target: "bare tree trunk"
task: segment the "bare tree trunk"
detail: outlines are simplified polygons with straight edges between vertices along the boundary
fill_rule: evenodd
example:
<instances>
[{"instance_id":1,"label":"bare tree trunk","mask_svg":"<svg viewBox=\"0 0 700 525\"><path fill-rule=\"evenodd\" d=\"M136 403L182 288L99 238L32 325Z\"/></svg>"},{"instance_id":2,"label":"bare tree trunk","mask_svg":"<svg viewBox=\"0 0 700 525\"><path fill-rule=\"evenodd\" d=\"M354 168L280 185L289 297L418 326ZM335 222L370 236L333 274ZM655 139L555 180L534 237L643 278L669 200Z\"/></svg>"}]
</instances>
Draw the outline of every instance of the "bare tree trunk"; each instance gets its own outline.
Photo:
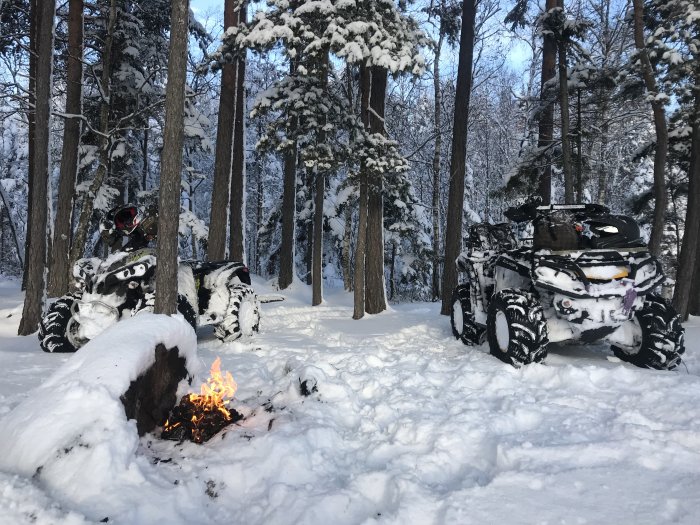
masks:
<instances>
[{"instance_id":1,"label":"bare tree trunk","mask_svg":"<svg viewBox=\"0 0 700 525\"><path fill-rule=\"evenodd\" d=\"M367 169L364 162L360 165L359 178L359 192L357 238L355 248L354 285L354 304L353 319L361 319L365 313L366 285L365 281L366 275L367 227L368 192ZM366 129L369 125L369 107L371 80L369 67L363 64L360 68L360 83L361 119Z\"/></svg>"},{"instance_id":2,"label":"bare tree trunk","mask_svg":"<svg viewBox=\"0 0 700 525\"><path fill-rule=\"evenodd\" d=\"M383 187L383 174L376 172L370 174L368 186L367 239L366 266L366 313L375 314L387 310L384 255ZM388 69L374 65L371 69L370 122L370 131L374 134L386 134L384 118Z\"/></svg>"},{"instance_id":3,"label":"bare tree trunk","mask_svg":"<svg viewBox=\"0 0 700 525\"><path fill-rule=\"evenodd\" d=\"M698 254L698 245L700 234L700 68L696 63L695 84L695 100L693 113L690 118L692 129L689 174L688 201L682 247L679 257L679 263L673 300L674 306L683 319L687 320L691 298L690 293L693 288L697 291L698 285L693 281L696 270ZM693 301L693 306L697 306L697 295Z\"/></svg>"},{"instance_id":4,"label":"bare tree trunk","mask_svg":"<svg viewBox=\"0 0 700 525\"><path fill-rule=\"evenodd\" d=\"M538 193L542 199L543 203L547 204L551 202L551 177L552 173L551 156L551 149L553 138L553 123L554 103L551 99L550 94L546 88L546 84L555 77L557 46L554 36L548 33L543 36L541 84L540 98L541 108L539 123L538 147L540 151L548 150L543 157L546 163L539 181ZM546 0L545 10L549 13L557 7L557 0Z\"/></svg>"},{"instance_id":5,"label":"bare tree trunk","mask_svg":"<svg viewBox=\"0 0 700 525\"><path fill-rule=\"evenodd\" d=\"M36 331L42 314L45 289L45 270L46 266L48 199L49 167L50 109L52 79L55 1L37 2L36 20L37 40L36 87L34 161L34 170L30 184L32 188L32 221L29 225L31 236L28 251L26 292L21 322L19 326L18 335L28 335Z\"/></svg>"},{"instance_id":6,"label":"bare tree trunk","mask_svg":"<svg viewBox=\"0 0 700 525\"><path fill-rule=\"evenodd\" d=\"M297 146L296 142L292 142L284 155L282 218L282 228L280 252L280 266L278 284L281 291L291 285L293 281L295 258L295 236L296 214L296 186ZM288 118L288 135L292 135L296 126L295 118ZM290 75L295 75L295 65L293 59L290 64Z\"/></svg>"},{"instance_id":7,"label":"bare tree trunk","mask_svg":"<svg viewBox=\"0 0 700 525\"><path fill-rule=\"evenodd\" d=\"M70 239L72 232L72 212L75 195L81 127L81 121L79 117L82 113L83 41L83 0L70 0L68 18L68 41L66 110L67 118L65 122L56 214L54 224L54 232L49 277L48 295L52 297L64 295L68 290L70 271L69 265Z\"/></svg>"},{"instance_id":8,"label":"bare tree trunk","mask_svg":"<svg viewBox=\"0 0 700 525\"><path fill-rule=\"evenodd\" d=\"M598 183L597 202L601 204L605 204L607 197L608 178L607 174L608 170L607 161L607 154L609 132L609 128L607 110L607 101L603 100L601 104L600 121L601 132L600 137L601 138L598 177Z\"/></svg>"},{"instance_id":9,"label":"bare tree trunk","mask_svg":"<svg viewBox=\"0 0 700 525\"><path fill-rule=\"evenodd\" d=\"M352 274L351 267L351 250L352 228L352 208L349 201L345 203L344 216L344 232L342 244L341 261L341 265L343 274L344 290L349 292L353 290ZM352 68L350 64L347 64L346 69L347 92L348 100L348 107L353 109L353 93Z\"/></svg>"},{"instance_id":10,"label":"bare tree trunk","mask_svg":"<svg viewBox=\"0 0 700 525\"><path fill-rule=\"evenodd\" d=\"M575 202L574 191L574 178L571 157L570 130L569 101L567 60L567 44L562 37L558 43L560 92L561 139L562 151L563 172L565 187L565 204L572 204ZM559 6L564 10L564 4L563 0L559 0Z\"/></svg>"},{"instance_id":11,"label":"bare tree trunk","mask_svg":"<svg viewBox=\"0 0 700 525\"><path fill-rule=\"evenodd\" d=\"M472 69L474 46L474 35L476 8L476 0L464 0L463 9L456 91L451 159L447 217L445 240L445 260L443 272L441 314L449 315L452 305L450 304L452 291L457 284L456 260L461 250L462 242L462 220L465 184L467 138L469 105L472 83Z\"/></svg>"},{"instance_id":12,"label":"bare tree trunk","mask_svg":"<svg viewBox=\"0 0 700 525\"><path fill-rule=\"evenodd\" d=\"M36 82L37 60L36 45L37 47L37 0L30 0L29 54L29 72L27 106L28 136L28 178L29 182L28 193L28 203L33 202L33 185L31 182L35 175L35 120L36 98ZM31 242L31 229L29 226L26 231L25 242L25 247L22 284L21 289L26 290L28 276L29 258L29 249ZM27 219L27 225L33 224L32 210L32 206L28 206Z\"/></svg>"},{"instance_id":13,"label":"bare tree trunk","mask_svg":"<svg viewBox=\"0 0 700 525\"><path fill-rule=\"evenodd\" d=\"M230 194L232 163L232 154L236 100L237 62L223 64L222 71L218 117L214 172L214 178L208 240L207 245L207 259L211 261L225 259L229 199ZM234 27L238 25L239 15L235 10L236 0L225 0L224 13L224 28Z\"/></svg>"},{"instance_id":14,"label":"bare tree trunk","mask_svg":"<svg viewBox=\"0 0 700 525\"><path fill-rule=\"evenodd\" d=\"M442 139L441 130L441 108L442 98L440 82L440 56L442 44L444 37L441 24L440 32L435 51L435 58L433 70L434 98L434 121L435 143L432 163L433 177L432 200L433 257L432 280L432 300L437 301L440 297L440 216L439 212L441 177L440 167Z\"/></svg>"},{"instance_id":15,"label":"bare tree trunk","mask_svg":"<svg viewBox=\"0 0 700 525\"><path fill-rule=\"evenodd\" d=\"M184 110L188 32L189 0L171 0L171 24L168 69L168 81L166 86L165 117L161 176L159 196L158 243L157 252L155 313L171 314L177 313L178 271L178 228L179 222L182 160L184 132Z\"/></svg>"},{"instance_id":16,"label":"bare tree trunk","mask_svg":"<svg viewBox=\"0 0 700 525\"><path fill-rule=\"evenodd\" d=\"M2 185L0 183L0 199L2 202L3 206L8 222L9 226L13 239L15 248L17 255L18 261L21 267L24 267L24 262L22 252L20 248L20 245L13 219L10 212L10 202Z\"/></svg>"},{"instance_id":17,"label":"bare tree trunk","mask_svg":"<svg viewBox=\"0 0 700 525\"><path fill-rule=\"evenodd\" d=\"M260 245L261 247L260 238L258 232L263 222L264 200L264 191L262 162L260 165L257 175L257 188L256 211L256 233L254 238L255 260L255 274L263 275L260 259ZM259 127L258 131L259 135L261 131Z\"/></svg>"},{"instance_id":18,"label":"bare tree trunk","mask_svg":"<svg viewBox=\"0 0 700 525\"><path fill-rule=\"evenodd\" d=\"M576 164L576 193L578 202L581 203L584 201L583 174L582 143L582 122L581 91L580 87L577 91L577 111L576 134L577 161Z\"/></svg>"},{"instance_id":19,"label":"bare tree trunk","mask_svg":"<svg viewBox=\"0 0 700 525\"><path fill-rule=\"evenodd\" d=\"M665 170L668 145L668 135L664 104L657 96L659 94L654 74L654 70L649 58L645 45L643 26L643 0L633 0L634 16L634 38L642 68L642 72L646 89L651 99L656 135L656 144L654 162L654 213L649 248L654 255L660 255L667 199L665 179Z\"/></svg>"},{"instance_id":20,"label":"bare tree trunk","mask_svg":"<svg viewBox=\"0 0 700 525\"><path fill-rule=\"evenodd\" d=\"M343 274L344 290L349 292L353 291L353 284L351 266L351 249L352 227L352 209L349 203L347 203L344 212L344 231L342 245L341 262Z\"/></svg>"},{"instance_id":21,"label":"bare tree trunk","mask_svg":"<svg viewBox=\"0 0 700 525\"><path fill-rule=\"evenodd\" d=\"M143 166L142 173L142 180L141 191L147 191L147 183L149 170L148 149L149 133L149 129L147 125L144 130L142 145Z\"/></svg>"},{"instance_id":22,"label":"bare tree trunk","mask_svg":"<svg viewBox=\"0 0 700 525\"><path fill-rule=\"evenodd\" d=\"M314 187L315 185L314 202L313 235L312 272L312 305L315 306L321 304L323 300L323 237L324 215L324 199L326 179L324 169L314 169L315 176ZM329 57L327 49L320 61L319 74L321 77L322 90L326 91L328 80L328 65ZM323 130L319 133L318 140L319 144L323 144L326 140L326 134Z\"/></svg>"},{"instance_id":23,"label":"bare tree trunk","mask_svg":"<svg viewBox=\"0 0 700 525\"><path fill-rule=\"evenodd\" d=\"M109 131L109 115L111 103L111 95L110 82L112 66L112 51L117 12L116 7L116 0L111 0L107 30L102 59L102 71L100 83L100 88L102 95L102 99L100 111L100 159L98 168L86 194L83 199L82 207L73 241L71 247L69 268L73 266L76 261L83 256L90 222L94 209L94 200L107 175L109 166L112 140Z\"/></svg>"},{"instance_id":24,"label":"bare tree trunk","mask_svg":"<svg viewBox=\"0 0 700 525\"><path fill-rule=\"evenodd\" d=\"M690 296L688 311L690 315L700 316L700 248L696 248L696 257L694 273Z\"/></svg>"},{"instance_id":25,"label":"bare tree trunk","mask_svg":"<svg viewBox=\"0 0 700 525\"><path fill-rule=\"evenodd\" d=\"M243 54L237 64L238 70L236 84L236 110L235 117L230 191L229 252L230 259L238 261L245 261L245 222L244 217L246 180L245 175L245 114L246 110L245 91L245 73L246 65L245 54ZM239 14L240 19L245 23L245 5L242 5Z\"/></svg>"}]
</instances>

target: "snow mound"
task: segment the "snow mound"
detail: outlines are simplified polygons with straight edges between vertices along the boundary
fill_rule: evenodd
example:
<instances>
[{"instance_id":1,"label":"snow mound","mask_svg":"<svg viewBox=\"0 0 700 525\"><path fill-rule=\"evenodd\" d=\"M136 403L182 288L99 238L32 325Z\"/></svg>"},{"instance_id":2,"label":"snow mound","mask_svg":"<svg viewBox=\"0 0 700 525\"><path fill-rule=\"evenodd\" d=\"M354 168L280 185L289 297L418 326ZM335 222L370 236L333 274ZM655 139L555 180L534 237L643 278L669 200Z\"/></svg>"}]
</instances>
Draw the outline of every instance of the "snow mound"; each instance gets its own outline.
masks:
<instances>
[{"instance_id":1,"label":"snow mound","mask_svg":"<svg viewBox=\"0 0 700 525\"><path fill-rule=\"evenodd\" d=\"M127 421L120 397L134 380L155 361L154 349L160 342L167 348L177 347L191 374L197 374L203 369L197 354L195 333L181 316L172 317L144 313L116 324L88 343L0 421L0 470L33 478L64 499L99 509L106 493L125 482L131 484L145 477L135 456L139 443L135 421Z\"/></svg>"}]
</instances>

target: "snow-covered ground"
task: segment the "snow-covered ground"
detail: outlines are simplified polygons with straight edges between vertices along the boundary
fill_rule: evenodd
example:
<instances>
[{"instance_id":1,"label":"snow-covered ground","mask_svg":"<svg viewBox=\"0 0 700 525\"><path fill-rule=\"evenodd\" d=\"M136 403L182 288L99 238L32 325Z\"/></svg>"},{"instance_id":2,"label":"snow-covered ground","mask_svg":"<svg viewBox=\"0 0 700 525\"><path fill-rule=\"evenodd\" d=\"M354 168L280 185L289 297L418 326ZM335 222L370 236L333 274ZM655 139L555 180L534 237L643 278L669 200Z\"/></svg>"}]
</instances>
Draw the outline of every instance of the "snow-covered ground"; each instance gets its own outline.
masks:
<instances>
[{"instance_id":1,"label":"snow-covered ground","mask_svg":"<svg viewBox=\"0 0 700 525\"><path fill-rule=\"evenodd\" d=\"M13 453L0 449L0 524L65 523L171 524L228 523L266 524L377 523L621 524L700 523L700 317L688 322L686 364L678 373L641 370L613 360L603 347L554 347L545 364L516 370L487 355L484 349L467 348L451 337L448 319L438 314L438 304L418 303L394 306L389 312L353 322L350 296L339 291L330 293L322 307L310 307L310 289L297 283L285 302L264 304L260 336L244 342L221 344L208 327L200 328L198 347L204 370L220 355L223 369L231 371L240 386L233 405L249 417L204 445L160 441L153 436L134 440L135 431L104 394L105 414L59 409L101 406L85 396L86 383L99 390L99 380L69 376L80 356L44 354L35 337L16 337L21 298L16 281L0 281L0 437L32 410L54 427L7 445ZM34 469L37 457L20 457L19 451L38 449L48 441L57 447L44 469ZM318 391L307 398L300 394L300 380L315 379ZM104 353L118 351L120 341L100 341ZM54 387L61 390L55 399L46 393ZM154 331L168 325L154 322ZM272 412L262 407L270 399ZM264 283L254 283L265 294Z\"/></svg>"}]
</instances>

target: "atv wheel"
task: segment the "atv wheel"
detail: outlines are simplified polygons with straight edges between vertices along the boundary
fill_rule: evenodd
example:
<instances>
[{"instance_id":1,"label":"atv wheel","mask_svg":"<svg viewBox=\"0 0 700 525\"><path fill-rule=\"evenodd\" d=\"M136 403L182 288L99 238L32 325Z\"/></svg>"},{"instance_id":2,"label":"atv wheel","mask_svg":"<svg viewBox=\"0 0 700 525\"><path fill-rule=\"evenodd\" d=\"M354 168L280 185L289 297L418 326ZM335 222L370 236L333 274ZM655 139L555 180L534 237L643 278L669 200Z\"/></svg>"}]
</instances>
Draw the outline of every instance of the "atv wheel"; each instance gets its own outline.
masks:
<instances>
[{"instance_id":1,"label":"atv wheel","mask_svg":"<svg viewBox=\"0 0 700 525\"><path fill-rule=\"evenodd\" d=\"M516 289L505 289L494 294L489 305L486 330L491 354L505 362L517 367L531 363L541 362L547 356L546 347L548 343L546 321L542 307L532 294Z\"/></svg>"},{"instance_id":2,"label":"atv wheel","mask_svg":"<svg viewBox=\"0 0 700 525\"><path fill-rule=\"evenodd\" d=\"M177 301L177 310L193 328L196 332L198 317L195 310L185 296L178 294ZM149 292L139 302L132 312L132 316L144 311L153 312L155 301L155 292Z\"/></svg>"},{"instance_id":3,"label":"atv wheel","mask_svg":"<svg viewBox=\"0 0 700 525\"><path fill-rule=\"evenodd\" d=\"M643 308L635 313L635 319L641 329L641 343L638 348L633 351L615 346L611 346L615 356L639 367L663 370L672 370L678 367L681 361L681 357L685 350L684 343L684 329L682 328L680 316L668 301L656 295L647 295Z\"/></svg>"},{"instance_id":4,"label":"atv wheel","mask_svg":"<svg viewBox=\"0 0 700 525\"><path fill-rule=\"evenodd\" d=\"M229 287L229 300L226 312L222 321L215 326L215 334L221 341L226 342L234 341L242 336L250 336L259 331L259 322L260 318L259 305L257 298L253 289L249 286L241 284L235 284Z\"/></svg>"},{"instance_id":5,"label":"atv wheel","mask_svg":"<svg viewBox=\"0 0 700 525\"><path fill-rule=\"evenodd\" d=\"M451 326L453 335L460 340L466 345L477 345L483 343L485 330L474 322L474 315L471 311L470 290L469 285L459 285L454 290L452 296Z\"/></svg>"},{"instance_id":6,"label":"atv wheel","mask_svg":"<svg viewBox=\"0 0 700 525\"><path fill-rule=\"evenodd\" d=\"M67 294L59 299L50 306L47 312L40 321L38 335L41 349L46 352L59 353L64 353L75 352L78 348L69 340L68 335L69 324L72 316L71 309L76 300L80 299L81 294Z\"/></svg>"}]
</instances>

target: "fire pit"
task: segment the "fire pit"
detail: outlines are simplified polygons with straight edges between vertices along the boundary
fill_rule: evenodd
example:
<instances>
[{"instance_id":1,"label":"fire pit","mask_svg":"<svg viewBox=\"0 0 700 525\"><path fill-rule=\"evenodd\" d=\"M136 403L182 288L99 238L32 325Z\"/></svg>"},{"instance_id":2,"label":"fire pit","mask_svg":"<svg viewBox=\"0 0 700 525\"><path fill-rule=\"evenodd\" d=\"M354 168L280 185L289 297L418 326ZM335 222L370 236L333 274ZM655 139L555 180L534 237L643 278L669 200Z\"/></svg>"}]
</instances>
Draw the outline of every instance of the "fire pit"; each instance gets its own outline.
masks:
<instances>
[{"instance_id":1,"label":"fire pit","mask_svg":"<svg viewBox=\"0 0 700 525\"><path fill-rule=\"evenodd\" d=\"M202 386L199 394L191 393L182 397L179 404L174 407L163 428L161 438L166 439L180 441L188 440L200 444L207 441L225 427L244 418L241 414L228 406L236 391L237 386L230 372L222 373L220 368L221 360L217 357L210 369L210 376Z\"/></svg>"}]
</instances>

